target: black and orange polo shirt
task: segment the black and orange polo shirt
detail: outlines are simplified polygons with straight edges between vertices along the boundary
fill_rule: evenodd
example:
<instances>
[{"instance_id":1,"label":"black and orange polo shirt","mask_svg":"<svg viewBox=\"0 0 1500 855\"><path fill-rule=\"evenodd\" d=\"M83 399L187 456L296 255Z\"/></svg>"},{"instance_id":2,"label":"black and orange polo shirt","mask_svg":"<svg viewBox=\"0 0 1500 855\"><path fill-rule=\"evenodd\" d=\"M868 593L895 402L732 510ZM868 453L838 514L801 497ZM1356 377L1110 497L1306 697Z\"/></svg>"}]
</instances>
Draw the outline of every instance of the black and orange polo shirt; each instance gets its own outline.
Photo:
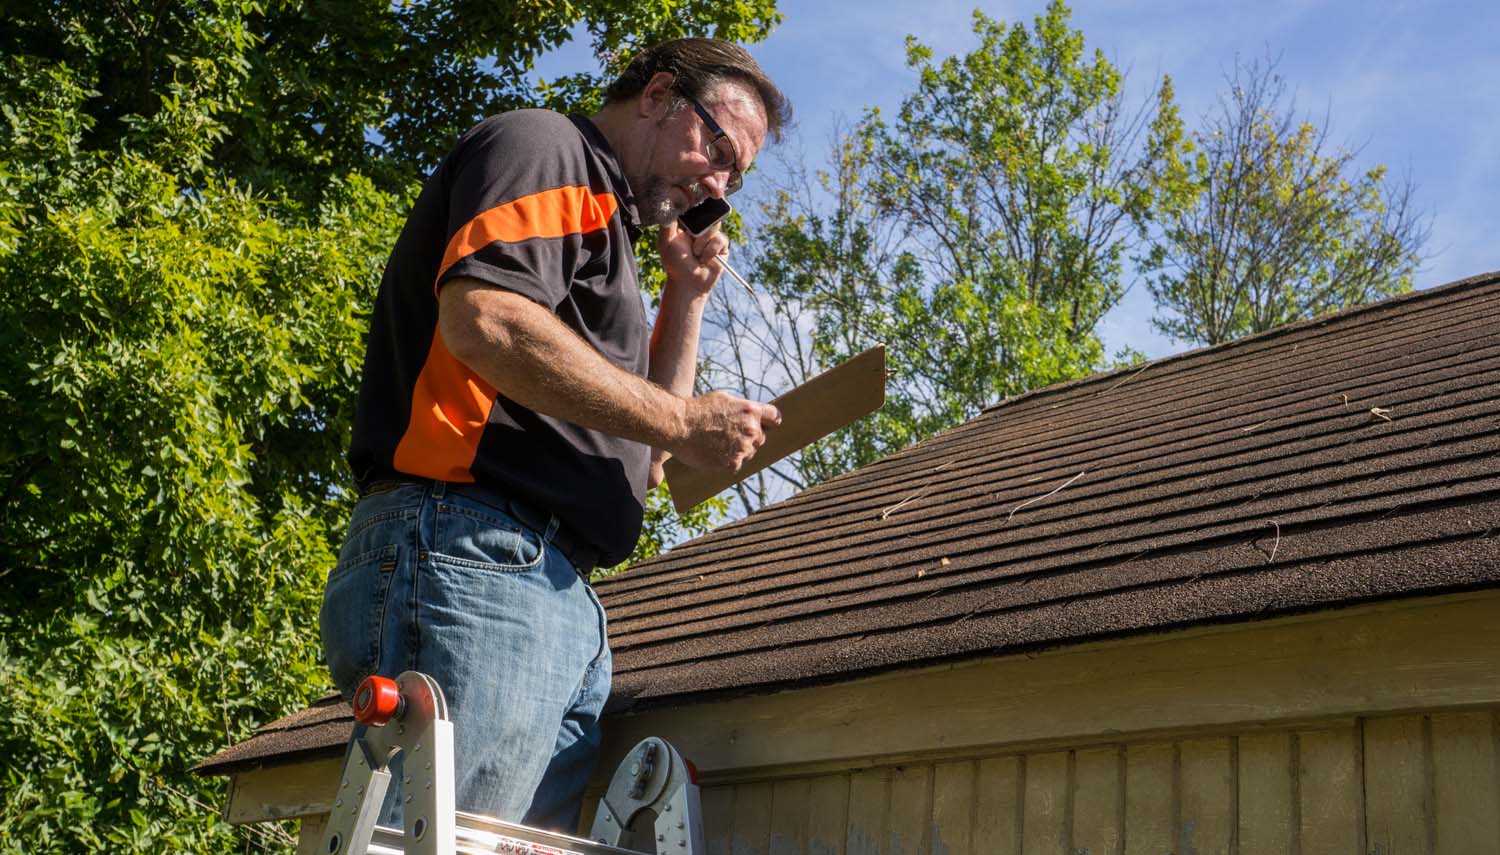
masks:
<instances>
[{"instance_id":1,"label":"black and orange polo shirt","mask_svg":"<svg viewBox=\"0 0 1500 855\"><path fill-rule=\"evenodd\" d=\"M405 475L454 482L477 482L551 513L600 550L603 565L627 558L639 535L650 451L645 445L588 429L528 409L508 399L449 353L439 333L437 292L456 277L474 278L525 296L546 307L614 364L641 377L647 373L649 333L632 247L638 220L628 185L609 143L589 120L542 110L524 110L491 117L468 132L425 183L389 260L374 308L349 459L359 484Z\"/></svg>"}]
</instances>

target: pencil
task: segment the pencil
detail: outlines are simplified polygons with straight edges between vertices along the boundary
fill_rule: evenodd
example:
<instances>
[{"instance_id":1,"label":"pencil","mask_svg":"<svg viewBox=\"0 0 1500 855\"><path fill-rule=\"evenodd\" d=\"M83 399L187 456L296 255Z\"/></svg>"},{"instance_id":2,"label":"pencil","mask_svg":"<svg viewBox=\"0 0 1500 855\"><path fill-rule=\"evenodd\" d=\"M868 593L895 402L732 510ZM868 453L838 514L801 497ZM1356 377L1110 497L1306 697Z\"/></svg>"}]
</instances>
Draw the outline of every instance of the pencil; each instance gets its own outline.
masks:
<instances>
[{"instance_id":1,"label":"pencil","mask_svg":"<svg viewBox=\"0 0 1500 855\"><path fill-rule=\"evenodd\" d=\"M728 273L745 288L751 296L757 296L755 291L745 278L743 277L732 267L727 263L726 256L720 255L717 259L720 263L724 271Z\"/></svg>"}]
</instances>

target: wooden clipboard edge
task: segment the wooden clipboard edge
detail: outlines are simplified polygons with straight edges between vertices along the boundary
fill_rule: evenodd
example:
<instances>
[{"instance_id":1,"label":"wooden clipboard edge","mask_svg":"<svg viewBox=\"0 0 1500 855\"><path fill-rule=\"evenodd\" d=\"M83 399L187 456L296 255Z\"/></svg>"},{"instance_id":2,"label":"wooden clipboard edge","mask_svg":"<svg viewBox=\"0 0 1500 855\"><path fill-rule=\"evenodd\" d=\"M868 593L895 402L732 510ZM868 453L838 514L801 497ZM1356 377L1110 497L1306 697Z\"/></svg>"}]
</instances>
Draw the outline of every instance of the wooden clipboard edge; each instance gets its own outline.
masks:
<instances>
[{"instance_id":1,"label":"wooden clipboard edge","mask_svg":"<svg viewBox=\"0 0 1500 855\"><path fill-rule=\"evenodd\" d=\"M887 373L885 345L878 344L790 390L771 402L782 410L783 424L767 434L767 443L736 472L697 469L670 458L663 467L676 510L680 514L814 442L879 409L884 404ZM842 389L847 393L849 409L824 413L817 410L831 397L830 392ZM878 383L858 384L844 378L859 378L878 376Z\"/></svg>"}]
</instances>

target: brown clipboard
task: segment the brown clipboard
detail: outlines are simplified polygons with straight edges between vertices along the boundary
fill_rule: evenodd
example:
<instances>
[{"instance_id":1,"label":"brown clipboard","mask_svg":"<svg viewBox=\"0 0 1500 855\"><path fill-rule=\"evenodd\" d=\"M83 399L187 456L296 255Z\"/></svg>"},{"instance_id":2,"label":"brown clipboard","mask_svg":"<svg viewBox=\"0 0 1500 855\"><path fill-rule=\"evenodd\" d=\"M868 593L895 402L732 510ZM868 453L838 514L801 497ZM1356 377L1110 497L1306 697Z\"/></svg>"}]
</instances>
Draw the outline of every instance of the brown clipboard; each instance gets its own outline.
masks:
<instances>
[{"instance_id":1,"label":"brown clipboard","mask_svg":"<svg viewBox=\"0 0 1500 855\"><path fill-rule=\"evenodd\" d=\"M664 471L677 512L682 513L815 441L880 408L884 402L887 376L884 344L871 348L778 397L772 402L780 411L783 420L780 426L767 431L765 444L735 472L693 468L674 459L665 462Z\"/></svg>"}]
</instances>

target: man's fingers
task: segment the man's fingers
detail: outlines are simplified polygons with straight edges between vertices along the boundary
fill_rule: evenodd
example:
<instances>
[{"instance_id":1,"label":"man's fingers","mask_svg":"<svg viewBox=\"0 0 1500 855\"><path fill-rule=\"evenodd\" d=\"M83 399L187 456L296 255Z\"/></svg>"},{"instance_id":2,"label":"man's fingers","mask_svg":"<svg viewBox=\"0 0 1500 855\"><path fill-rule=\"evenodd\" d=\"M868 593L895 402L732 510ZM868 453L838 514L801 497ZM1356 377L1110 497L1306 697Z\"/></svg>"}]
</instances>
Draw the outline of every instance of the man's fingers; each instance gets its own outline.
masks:
<instances>
[{"instance_id":1,"label":"man's fingers","mask_svg":"<svg viewBox=\"0 0 1500 855\"><path fill-rule=\"evenodd\" d=\"M662 225L659 234L660 245L664 246L677 237L680 228L675 219Z\"/></svg>"},{"instance_id":2,"label":"man's fingers","mask_svg":"<svg viewBox=\"0 0 1500 855\"><path fill-rule=\"evenodd\" d=\"M726 253L728 248L728 239L716 229L706 232L696 237L693 243L693 253L700 263L705 265Z\"/></svg>"},{"instance_id":3,"label":"man's fingers","mask_svg":"<svg viewBox=\"0 0 1500 855\"><path fill-rule=\"evenodd\" d=\"M741 398L721 392L709 392L692 399L692 409L703 411L692 418L695 423L701 415L705 418L693 428L694 434L702 430L702 440L710 441L699 447L706 453L701 460L682 457L690 465L718 468L737 473L768 441L766 431L782 424L782 415L775 405Z\"/></svg>"}]
</instances>

